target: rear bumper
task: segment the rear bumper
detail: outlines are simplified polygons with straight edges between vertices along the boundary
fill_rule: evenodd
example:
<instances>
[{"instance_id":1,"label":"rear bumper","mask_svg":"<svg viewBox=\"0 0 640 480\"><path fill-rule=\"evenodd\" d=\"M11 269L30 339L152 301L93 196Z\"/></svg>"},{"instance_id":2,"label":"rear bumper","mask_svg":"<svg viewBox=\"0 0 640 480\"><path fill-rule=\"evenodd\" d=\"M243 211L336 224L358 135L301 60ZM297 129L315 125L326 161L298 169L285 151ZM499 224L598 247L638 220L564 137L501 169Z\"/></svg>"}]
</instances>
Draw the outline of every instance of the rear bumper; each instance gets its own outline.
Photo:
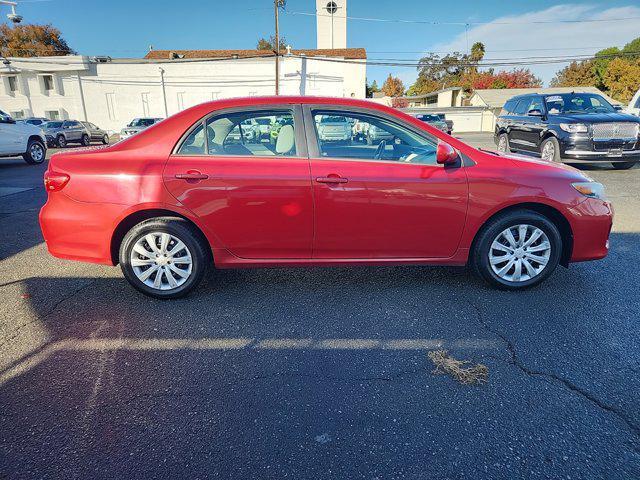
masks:
<instances>
[{"instance_id":1,"label":"rear bumper","mask_svg":"<svg viewBox=\"0 0 640 480\"><path fill-rule=\"evenodd\" d=\"M601 259L607 255L609 250L609 238L613 221L613 210L611 204L601 200L592 198L588 198L576 206L569 209L571 216L570 220L573 236L573 247L570 262L576 262Z\"/></svg>"},{"instance_id":2,"label":"rear bumper","mask_svg":"<svg viewBox=\"0 0 640 480\"><path fill-rule=\"evenodd\" d=\"M115 221L122 213L125 207L121 205L109 204L96 204L75 201L61 192L50 193L46 203L40 211L39 218L41 229L49 252L55 257L86 262L113 265L111 254L111 241Z\"/></svg>"}]
</instances>

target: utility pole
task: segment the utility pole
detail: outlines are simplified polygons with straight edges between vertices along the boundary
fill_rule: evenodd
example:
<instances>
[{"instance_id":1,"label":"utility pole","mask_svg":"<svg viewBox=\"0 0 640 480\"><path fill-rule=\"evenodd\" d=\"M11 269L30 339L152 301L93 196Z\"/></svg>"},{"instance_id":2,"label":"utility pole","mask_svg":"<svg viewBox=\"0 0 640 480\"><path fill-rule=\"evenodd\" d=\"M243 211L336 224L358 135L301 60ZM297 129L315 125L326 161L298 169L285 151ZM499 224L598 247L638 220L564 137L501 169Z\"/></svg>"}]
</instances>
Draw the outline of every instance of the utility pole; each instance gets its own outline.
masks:
<instances>
[{"instance_id":1,"label":"utility pole","mask_svg":"<svg viewBox=\"0 0 640 480\"><path fill-rule=\"evenodd\" d=\"M279 52L280 48L279 29L279 10L280 0L274 0L275 26L275 96L279 95Z\"/></svg>"}]
</instances>

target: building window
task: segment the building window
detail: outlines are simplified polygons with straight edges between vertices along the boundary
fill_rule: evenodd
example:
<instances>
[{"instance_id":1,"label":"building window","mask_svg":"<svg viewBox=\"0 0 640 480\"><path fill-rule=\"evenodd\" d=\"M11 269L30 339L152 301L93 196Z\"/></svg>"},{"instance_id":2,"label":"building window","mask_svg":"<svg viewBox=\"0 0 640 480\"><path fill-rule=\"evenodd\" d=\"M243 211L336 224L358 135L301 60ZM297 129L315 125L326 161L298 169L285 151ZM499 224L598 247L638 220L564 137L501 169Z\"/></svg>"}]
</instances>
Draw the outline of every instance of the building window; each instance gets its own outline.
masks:
<instances>
[{"instance_id":1,"label":"building window","mask_svg":"<svg viewBox=\"0 0 640 480\"><path fill-rule=\"evenodd\" d=\"M52 75L43 75L42 77L44 90L47 92L54 90L54 86L53 77Z\"/></svg>"},{"instance_id":2,"label":"building window","mask_svg":"<svg viewBox=\"0 0 640 480\"><path fill-rule=\"evenodd\" d=\"M250 91L248 96L251 97L257 96L257 91Z\"/></svg>"},{"instance_id":3,"label":"building window","mask_svg":"<svg viewBox=\"0 0 640 480\"><path fill-rule=\"evenodd\" d=\"M115 93L106 93L105 95L107 107L107 111L109 119L113 121L116 120L115 105Z\"/></svg>"},{"instance_id":4,"label":"building window","mask_svg":"<svg viewBox=\"0 0 640 480\"><path fill-rule=\"evenodd\" d=\"M177 92L177 97L178 111L180 111L184 110L184 92Z\"/></svg>"},{"instance_id":5,"label":"building window","mask_svg":"<svg viewBox=\"0 0 640 480\"><path fill-rule=\"evenodd\" d=\"M12 118L16 119L20 119L25 118L24 116L24 112L22 111L12 111L14 112L10 112Z\"/></svg>"},{"instance_id":6,"label":"building window","mask_svg":"<svg viewBox=\"0 0 640 480\"><path fill-rule=\"evenodd\" d=\"M16 76L9 76L8 78L7 76L9 91L9 93L14 93L18 91L18 87L17 78Z\"/></svg>"},{"instance_id":7,"label":"building window","mask_svg":"<svg viewBox=\"0 0 640 480\"><path fill-rule=\"evenodd\" d=\"M141 93L142 106L143 114L144 117L149 117L150 115L149 110L150 112L149 105L149 93Z\"/></svg>"},{"instance_id":8,"label":"building window","mask_svg":"<svg viewBox=\"0 0 640 480\"><path fill-rule=\"evenodd\" d=\"M47 110L49 111L45 111L45 117L49 119L50 120L60 120L60 112L57 110Z\"/></svg>"}]
</instances>

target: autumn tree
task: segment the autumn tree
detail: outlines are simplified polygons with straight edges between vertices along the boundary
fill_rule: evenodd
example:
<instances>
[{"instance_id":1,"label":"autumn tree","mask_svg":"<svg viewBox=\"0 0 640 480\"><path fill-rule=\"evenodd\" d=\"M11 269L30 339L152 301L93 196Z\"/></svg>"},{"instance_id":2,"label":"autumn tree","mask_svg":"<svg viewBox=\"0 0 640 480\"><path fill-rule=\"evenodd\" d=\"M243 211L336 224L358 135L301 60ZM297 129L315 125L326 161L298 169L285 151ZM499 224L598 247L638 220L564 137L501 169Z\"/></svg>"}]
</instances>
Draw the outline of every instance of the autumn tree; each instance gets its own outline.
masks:
<instances>
[{"instance_id":1,"label":"autumn tree","mask_svg":"<svg viewBox=\"0 0 640 480\"><path fill-rule=\"evenodd\" d=\"M553 87L592 86L598 85L599 81L595 69L595 65L593 60L587 60L585 61L575 61L556 73L555 77L551 81L549 86Z\"/></svg>"},{"instance_id":2,"label":"autumn tree","mask_svg":"<svg viewBox=\"0 0 640 480\"><path fill-rule=\"evenodd\" d=\"M495 73L492 71L478 73L471 84L471 89L494 89L517 88L536 88L541 87L542 83L540 79L535 76L529 69L515 69L511 71L502 71Z\"/></svg>"},{"instance_id":3,"label":"autumn tree","mask_svg":"<svg viewBox=\"0 0 640 480\"><path fill-rule=\"evenodd\" d=\"M614 98L624 103L628 103L636 92L640 87L640 61L635 59L631 61L624 58L615 58L609 62L608 66L604 75L603 80L608 93Z\"/></svg>"},{"instance_id":4,"label":"autumn tree","mask_svg":"<svg viewBox=\"0 0 640 480\"><path fill-rule=\"evenodd\" d=\"M380 89L375 79L371 84L366 83L366 97L369 98L373 97L373 94L380 91Z\"/></svg>"},{"instance_id":5,"label":"autumn tree","mask_svg":"<svg viewBox=\"0 0 640 480\"><path fill-rule=\"evenodd\" d=\"M63 56L76 53L66 42L58 29L50 25L17 25L10 27L7 25L0 25L0 55L7 57Z\"/></svg>"},{"instance_id":6,"label":"autumn tree","mask_svg":"<svg viewBox=\"0 0 640 480\"><path fill-rule=\"evenodd\" d=\"M276 40L275 35L271 35L268 39L264 38L260 38L257 43L256 48L258 50L262 50L275 51L276 47ZM288 44L286 40L283 36L280 36L280 52L285 51Z\"/></svg>"},{"instance_id":7,"label":"autumn tree","mask_svg":"<svg viewBox=\"0 0 640 480\"><path fill-rule=\"evenodd\" d=\"M387 96L392 97L396 97L404 95L405 90L403 82L397 77L393 77L390 73L382 86L381 91Z\"/></svg>"}]
</instances>

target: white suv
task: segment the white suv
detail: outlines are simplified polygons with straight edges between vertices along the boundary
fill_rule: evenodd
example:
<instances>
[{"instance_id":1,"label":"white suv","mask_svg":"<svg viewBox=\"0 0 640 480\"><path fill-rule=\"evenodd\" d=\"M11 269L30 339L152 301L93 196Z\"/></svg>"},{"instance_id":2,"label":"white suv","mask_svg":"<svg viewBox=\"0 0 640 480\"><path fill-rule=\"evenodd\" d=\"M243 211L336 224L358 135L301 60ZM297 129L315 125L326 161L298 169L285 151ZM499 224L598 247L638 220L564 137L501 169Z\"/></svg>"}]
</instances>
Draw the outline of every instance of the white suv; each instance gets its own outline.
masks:
<instances>
[{"instance_id":1,"label":"white suv","mask_svg":"<svg viewBox=\"0 0 640 480\"><path fill-rule=\"evenodd\" d=\"M36 126L24 123L17 123L11 116L0 110L0 157L9 156L22 156L27 163L32 164L40 164L45 160L46 154L46 139L41 129Z\"/></svg>"}]
</instances>

